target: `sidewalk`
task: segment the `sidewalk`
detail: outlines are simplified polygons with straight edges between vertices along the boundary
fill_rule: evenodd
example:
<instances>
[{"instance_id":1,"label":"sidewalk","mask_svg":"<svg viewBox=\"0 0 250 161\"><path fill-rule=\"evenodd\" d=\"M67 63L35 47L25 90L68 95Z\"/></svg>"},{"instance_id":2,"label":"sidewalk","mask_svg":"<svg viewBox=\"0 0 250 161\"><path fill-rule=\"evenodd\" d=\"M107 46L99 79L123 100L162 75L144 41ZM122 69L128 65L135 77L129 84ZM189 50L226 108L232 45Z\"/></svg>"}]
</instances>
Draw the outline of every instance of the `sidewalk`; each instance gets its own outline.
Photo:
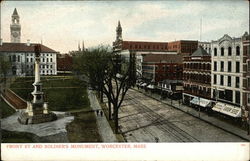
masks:
<instances>
[{"instance_id":1,"label":"sidewalk","mask_svg":"<svg viewBox=\"0 0 250 161\"><path fill-rule=\"evenodd\" d=\"M115 135L112 130L106 118L104 112L102 117L99 113L99 115L96 115L97 124L99 132L102 138L103 142L118 142ZM93 91L89 90L88 91L88 97L90 101L91 107L94 111L97 110L102 110L102 109Z\"/></svg>"},{"instance_id":2,"label":"sidewalk","mask_svg":"<svg viewBox=\"0 0 250 161\"><path fill-rule=\"evenodd\" d=\"M160 95L147 93L142 89L138 89L134 88L131 90L135 90L144 94L163 103L173 107L184 112L189 114L206 122L213 125L230 133L238 136L243 139L250 141L250 135L247 135L247 131L245 131L235 126L222 121L212 116L210 116L206 113L197 111L194 109L190 107L184 105L178 102L179 101L172 100L172 106L170 99L166 100L160 99Z\"/></svg>"}]
</instances>

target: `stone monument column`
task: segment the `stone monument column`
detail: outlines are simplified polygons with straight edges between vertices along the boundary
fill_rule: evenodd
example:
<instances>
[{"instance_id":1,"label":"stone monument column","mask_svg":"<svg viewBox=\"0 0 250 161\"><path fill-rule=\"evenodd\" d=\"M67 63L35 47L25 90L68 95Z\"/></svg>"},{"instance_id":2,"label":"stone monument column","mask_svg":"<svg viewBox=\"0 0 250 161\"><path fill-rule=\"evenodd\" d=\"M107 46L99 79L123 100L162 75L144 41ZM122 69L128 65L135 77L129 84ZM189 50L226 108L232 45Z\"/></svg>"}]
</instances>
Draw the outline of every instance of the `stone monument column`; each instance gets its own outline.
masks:
<instances>
[{"instance_id":1,"label":"stone monument column","mask_svg":"<svg viewBox=\"0 0 250 161\"><path fill-rule=\"evenodd\" d=\"M44 94L42 91L42 83L40 79L40 59L41 47L38 43L38 45L36 45L34 49L35 53L35 80L33 84L34 88L33 92L31 94L33 95L33 99L30 103L28 100L27 104L27 108L25 112L21 112L21 113L18 119L20 123L25 124L33 124L47 122L52 121L57 119L56 115L48 110L48 103L46 102L44 102Z\"/></svg>"}]
</instances>

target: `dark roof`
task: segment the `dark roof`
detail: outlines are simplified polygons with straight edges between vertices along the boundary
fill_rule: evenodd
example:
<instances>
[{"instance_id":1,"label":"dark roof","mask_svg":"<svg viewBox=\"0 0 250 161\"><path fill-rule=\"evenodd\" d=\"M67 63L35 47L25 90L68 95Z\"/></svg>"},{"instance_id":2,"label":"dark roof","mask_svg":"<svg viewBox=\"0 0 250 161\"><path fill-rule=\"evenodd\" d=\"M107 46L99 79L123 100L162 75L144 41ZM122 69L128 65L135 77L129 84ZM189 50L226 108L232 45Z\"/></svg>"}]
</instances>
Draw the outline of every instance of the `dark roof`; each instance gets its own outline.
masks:
<instances>
[{"instance_id":1,"label":"dark roof","mask_svg":"<svg viewBox=\"0 0 250 161\"><path fill-rule=\"evenodd\" d=\"M191 55L191 57L196 56L211 56L205 51L207 50L204 50L202 46L199 46L197 50Z\"/></svg>"},{"instance_id":2,"label":"dark roof","mask_svg":"<svg viewBox=\"0 0 250 161\"><path fill-rule=\"evenodd\" d=\"M37 44L35 43L31 43L29 47L27 44L28 43L2 43L4 44L0 45L0 52L34 52L34 46ZM44 53L57 53L56 51L45 46L41 44L40 43L41 47L41 52Z\"/></svg>"},{"instance_id":3,"label":"dark roof","mask_svg":"<svg viewBox=\"0 0 250 161\"><path fill-rule=\"evenodd\" d=\"M14 15L18 15L16 8L15 7L13 14Z\"/></svg>"}]
</instances>

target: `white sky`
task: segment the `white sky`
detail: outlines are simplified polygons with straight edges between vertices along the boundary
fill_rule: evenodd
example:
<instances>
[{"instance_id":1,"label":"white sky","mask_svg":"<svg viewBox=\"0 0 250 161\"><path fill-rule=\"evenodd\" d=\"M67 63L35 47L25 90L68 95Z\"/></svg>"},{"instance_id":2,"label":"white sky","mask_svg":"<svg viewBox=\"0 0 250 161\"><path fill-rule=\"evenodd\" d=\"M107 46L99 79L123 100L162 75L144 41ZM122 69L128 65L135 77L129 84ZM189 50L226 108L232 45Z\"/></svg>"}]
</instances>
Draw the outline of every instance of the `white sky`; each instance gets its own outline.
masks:
<instances>
[{"instance_id":1,"label":"white sky","mask_svg":"<svg viewBox=\"0 0 250 161\"><path fill-rule=\"evenodd\" d=\"M85 47L92 47L100 44L111 45L115 38L117 23L120 19L123 30L123 40L154 41L194 40L200 40L200 20L202 16L202 41L206 41L217 40L225 34L228 34L233 37L241 37L245 31L249 31L249 9L247 0L229 1L172 1L167 1L98 1L29 1L5 1L1 2L1 36L4 42L10 42L10 33L11 15L16 7L20 17L21 29L21 41L26 42L28 38L33 42L41 42L43 39L43 44L53 49L62 53L77 49L78 42L84 40Z\"/></svg>"}]
</instances>

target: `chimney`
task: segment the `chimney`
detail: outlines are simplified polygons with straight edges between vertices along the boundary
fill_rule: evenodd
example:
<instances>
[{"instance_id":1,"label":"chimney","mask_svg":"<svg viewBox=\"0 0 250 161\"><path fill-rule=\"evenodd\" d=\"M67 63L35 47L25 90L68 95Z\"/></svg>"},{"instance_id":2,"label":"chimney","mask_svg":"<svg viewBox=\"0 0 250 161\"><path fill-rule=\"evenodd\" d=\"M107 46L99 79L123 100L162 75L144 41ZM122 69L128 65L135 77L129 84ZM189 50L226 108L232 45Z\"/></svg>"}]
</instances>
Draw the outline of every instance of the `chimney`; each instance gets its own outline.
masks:
<instances>
[{"instance_id":1,"label":"chimney","mask_svg":"<svg viewBox=\"0 0 250 161\"><path fill-rule=\"evenodd\" d=\"M0 46L2 46L3 42L2 41L2 37L0 40Z\"/></svg>"},{"instance_id":2,"label":"chimney","mask_svg":"<svg viewBox=\"0 0 250 161\"><path fill-rule=\"evenodd\" d=\"M30 39L27 39L27 46L30 46Z\"/></svg>"}]
</instances>

